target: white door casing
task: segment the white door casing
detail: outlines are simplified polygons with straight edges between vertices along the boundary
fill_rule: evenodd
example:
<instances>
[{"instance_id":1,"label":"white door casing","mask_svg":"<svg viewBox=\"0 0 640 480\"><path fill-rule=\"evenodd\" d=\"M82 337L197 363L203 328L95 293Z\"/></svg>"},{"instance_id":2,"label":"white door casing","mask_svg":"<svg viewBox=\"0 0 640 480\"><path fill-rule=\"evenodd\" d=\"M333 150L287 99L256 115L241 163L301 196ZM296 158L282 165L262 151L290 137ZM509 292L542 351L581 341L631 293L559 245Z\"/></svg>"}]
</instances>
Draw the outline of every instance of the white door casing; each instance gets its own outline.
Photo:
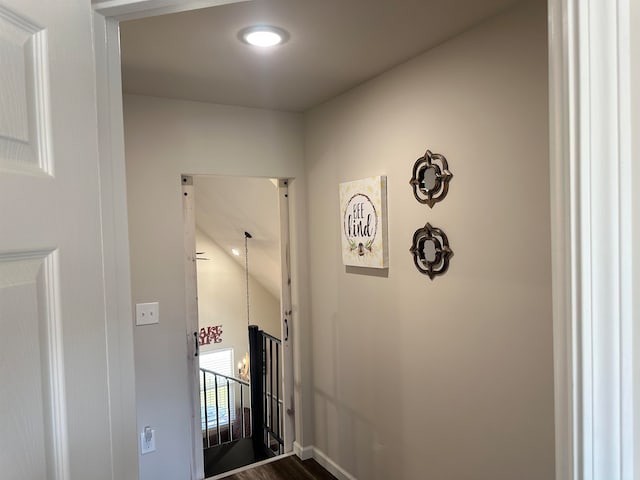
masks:
<instances>
[{"instance_id":1,"label":"white door casing","mask_svg":"<svg viewBox=\"0 0 640 480\"><path fill-rule=\"evenodd\" d=\"M113 479L116 469L113 442L125 444L123 429L112 424L114 407L109 387L118 374L108 369L98 156L98 145L91 10L86 1L46 2L38 0L5 0L0 8L0 412L0 470L3 480ZM119 384L117 400L134 394L129 385ZM118 478L135 478L135 472Z\"/></svg>"},{"instance_id":2,"label":"white door casing","mask_svg":"<svg viewBox=\"0 0 640 480\"><path fill-rule=\"evenodd\" d=\"M187 304L186 320L187 332L187 363L192 403L192 421L193 455L191 461L193 475L199 479L204 478L204 470L202 450L202 442L199 365L197 339L194 335L199 329L197 291L195 190L193 184L193 175L181 175L185 244L185 284ZM289 207L288 179L279 179L278 184L278 209L280 230L279 234L280 249L281 293L280 301L282 353L281 370L283 407L284 453L292 452L295 435L295 421L293 361L293 321L291 295Z\"/></svg>"},{"instance_id":3,"label":"white door casing","mask_svg":"<svg viewBox=\"0 0 640 480\"><path fill-rule=\"evenodd\" d=\"M182 175L182 197L184 229L185 265L186 316L187 368L189 379L188 383L190 391L191 407L192 453L191 464L192 478L204 479L203 441L200 396L199 341L198 333L199 329L196 254L196 227L193 177L188 175Z\"/></svg>"},{"instance_id":4,"label":"white door casing","mask_svg":"<svg viewBox=\"0 0 640 480\"><path fill-rule=\"evenodd\" d=\"M289 197L288 179L279 179L278 184L279 210L280 220L280 244L281 282L281 297L280 301L282 321L281 331L282 347L282 367L283 391L282 395L284 419L283 423L284 431L283 437L285 454L293 451L293 443L295 439L295 409L293 339L294 323L291 293L291 269Z\"/></svg>"},{"instance_id":5,"label":"white door casing","mask_svg":"<svg viewBox=\"0 0 640 480\"><path fill-rule=\"evenodd\" d=\"M554 363L556 395L556 480L632 480L634 476L633 452L637 434L634 430L633 399L634 376L632 327L634 318L632 289L633 283L631 229L633 225L630 100L629 0L549 0L550 111L554 336Z\"/></svg>"}]
</instances>

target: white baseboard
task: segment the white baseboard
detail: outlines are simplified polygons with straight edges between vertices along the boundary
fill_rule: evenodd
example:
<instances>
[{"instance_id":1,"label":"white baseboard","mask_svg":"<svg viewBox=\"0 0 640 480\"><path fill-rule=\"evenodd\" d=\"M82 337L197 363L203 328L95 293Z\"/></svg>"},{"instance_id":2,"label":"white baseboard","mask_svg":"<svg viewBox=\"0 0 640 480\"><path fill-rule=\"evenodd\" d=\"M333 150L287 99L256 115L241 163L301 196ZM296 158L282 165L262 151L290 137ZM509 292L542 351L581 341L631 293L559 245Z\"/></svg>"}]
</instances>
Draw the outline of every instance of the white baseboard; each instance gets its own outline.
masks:
<instances>
[{"instance_id":1,"label":"white baseboard","mask_svg":"<svg viewBox=\"0 0 640 480\"><path fill-rule=\"evenodd\" d=\"M302 460L307 460L313 458L314 454L314 447L310 446L302 447L298 442L294 442L293 447L294 453Z\"/></svg>"},{"instance_id":2,"label":"white baseboard","mask_svg":"<svg viewBox=\"0 0 640 480\"><path fill-rule=\"evenodd\" d=\"M313 458L328 471L332 474L339 480L357 480L356 478L341 467L331 459L323 452L316 447L312 447L313 451Z\"/></svg>"}]
</instances>

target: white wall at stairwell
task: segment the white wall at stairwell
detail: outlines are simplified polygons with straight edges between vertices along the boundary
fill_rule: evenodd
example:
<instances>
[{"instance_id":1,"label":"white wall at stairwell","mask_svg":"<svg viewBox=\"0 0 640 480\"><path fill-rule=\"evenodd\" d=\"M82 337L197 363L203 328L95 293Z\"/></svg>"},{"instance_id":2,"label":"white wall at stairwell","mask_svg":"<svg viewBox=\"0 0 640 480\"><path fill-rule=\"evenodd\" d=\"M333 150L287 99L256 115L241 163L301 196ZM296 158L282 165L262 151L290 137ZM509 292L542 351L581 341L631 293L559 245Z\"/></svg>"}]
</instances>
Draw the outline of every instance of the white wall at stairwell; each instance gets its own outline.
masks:
<instances>
[{"instance_id":1,"label":"white wall at stairwell","mask_svg":"<svg viewBox=\"0 0 640 480\"><path fill-rule=\"evenodd\" d=\"M546 10L544 1L527 1L365 84L306 113L305 158L308 178L309 242L311 279L315 437L313 445L351 475L363 480L414 480L420 478L514 480L537 480L554 478L554 441L553 354L551 301ZM388 277L347 272L341 264L338 183L375 175L388 176L389 264ZM448 157L453 176L448 197L432 209L415 201L409 183L413 162L429 148ZM413 232L428 222L445 230L454 252L449 273L432 281L415 270L409 250Z\"/></svg>"},{"instance_id":2,"label":"white wall at stairwell","mask_svg":"<svg viewBox=\"0 0 640 480\"><path fill-rule=\"evenodd\" d=\"M221 348L233 348L236 365L248 350L248 341L246 295L246 281L244 269L225 252L208 236L200 230L196 230L196 250L206 252L202 256L210 259L197 262L198 308L200 327L204 328L221 324L223 329L222 342L217 344L204 345L200 348L202 353ZM280 339L280 301L250 276L249 290L250 294L250 320L252 325L258 325L261 329Z\"/></svg>"},{"instance_id":3,"label":"white wall at stairwell","mask_svg":"<svg viewBox=\"0 0 640 480\"><path fill-rule=\"evenodd\" d=\"M293 221L293 249L301 249L305 233L301 221L305 201L299 194L303 171L302 125L300 115L254 109L124 95L125 141L133 303L156 301L160 302L160 324L135 328L134 339L135 347L137 411L138 432L146 425L152 425L157 431L156 452L140 457L140 480L160 479L185 480L190 477L189 466L191 456L190 405L187 378L187 354L185 310L183 221L180 174L208 174L299 178L292 183ZM293 276L305 279L305 264L295 264ZM311 377L303 370L298 370L298 389L304 388L304 379ZM304 335L298 344L303 346L297 354L304 355L309 352ZM298 335L305 331L304 314L299 314Z\"/></svg>"}]
</instances>

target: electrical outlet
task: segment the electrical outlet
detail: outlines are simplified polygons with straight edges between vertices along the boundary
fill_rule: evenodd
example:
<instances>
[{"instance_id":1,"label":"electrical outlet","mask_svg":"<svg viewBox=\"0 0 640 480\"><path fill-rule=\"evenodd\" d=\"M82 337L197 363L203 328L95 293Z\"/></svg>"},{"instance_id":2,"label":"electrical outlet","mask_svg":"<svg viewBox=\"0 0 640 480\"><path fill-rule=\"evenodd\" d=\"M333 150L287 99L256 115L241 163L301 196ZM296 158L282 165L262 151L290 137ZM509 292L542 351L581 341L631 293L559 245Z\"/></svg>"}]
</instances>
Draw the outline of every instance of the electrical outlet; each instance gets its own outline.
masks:
<instances>
[{"instance_id":1,"label":"electrical outlet","mask_svg":"<svg viewBox=\"0 0 640 480\"><path fill-rule=\"evenodd\" d=\"M136 325L140 326L143 325L155 324L159 323L159 302L154 302L152 303L142 303L136 304Z\"/></svg>"},{"instance_id":2,"label":"electrical outlet","mask_svg":"<svg viewBox=\"0 0 640 480\"><path fill-rule=\"evenodd\" d=\"M156 450L155 437L155 431L150 427L145 427L141 434L141 454L143 455L152 452Z\"/></svg>"}]
</instances>

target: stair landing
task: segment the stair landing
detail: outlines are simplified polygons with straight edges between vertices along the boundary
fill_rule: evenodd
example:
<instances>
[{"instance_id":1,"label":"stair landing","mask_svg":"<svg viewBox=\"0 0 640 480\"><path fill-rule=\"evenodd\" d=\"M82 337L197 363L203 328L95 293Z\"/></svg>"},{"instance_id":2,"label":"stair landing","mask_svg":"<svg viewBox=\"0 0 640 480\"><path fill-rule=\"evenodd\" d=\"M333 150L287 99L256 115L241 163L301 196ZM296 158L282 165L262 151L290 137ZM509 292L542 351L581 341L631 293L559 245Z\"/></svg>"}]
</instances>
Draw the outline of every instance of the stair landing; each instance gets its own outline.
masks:
<instances>
[{"instance_id":1,"label":"stair landing","mask_svg":"<svg viewBox=\"0 0 640 480\"><path fill-rule=\"evenodd\" d=\"M255 449L254 444L251 438L243 438L236 441L229 443L204 449L204 465L206 478L222 473L226 472L264 460L273 456L261 449Z\"/></svg>"}]
</instances>

